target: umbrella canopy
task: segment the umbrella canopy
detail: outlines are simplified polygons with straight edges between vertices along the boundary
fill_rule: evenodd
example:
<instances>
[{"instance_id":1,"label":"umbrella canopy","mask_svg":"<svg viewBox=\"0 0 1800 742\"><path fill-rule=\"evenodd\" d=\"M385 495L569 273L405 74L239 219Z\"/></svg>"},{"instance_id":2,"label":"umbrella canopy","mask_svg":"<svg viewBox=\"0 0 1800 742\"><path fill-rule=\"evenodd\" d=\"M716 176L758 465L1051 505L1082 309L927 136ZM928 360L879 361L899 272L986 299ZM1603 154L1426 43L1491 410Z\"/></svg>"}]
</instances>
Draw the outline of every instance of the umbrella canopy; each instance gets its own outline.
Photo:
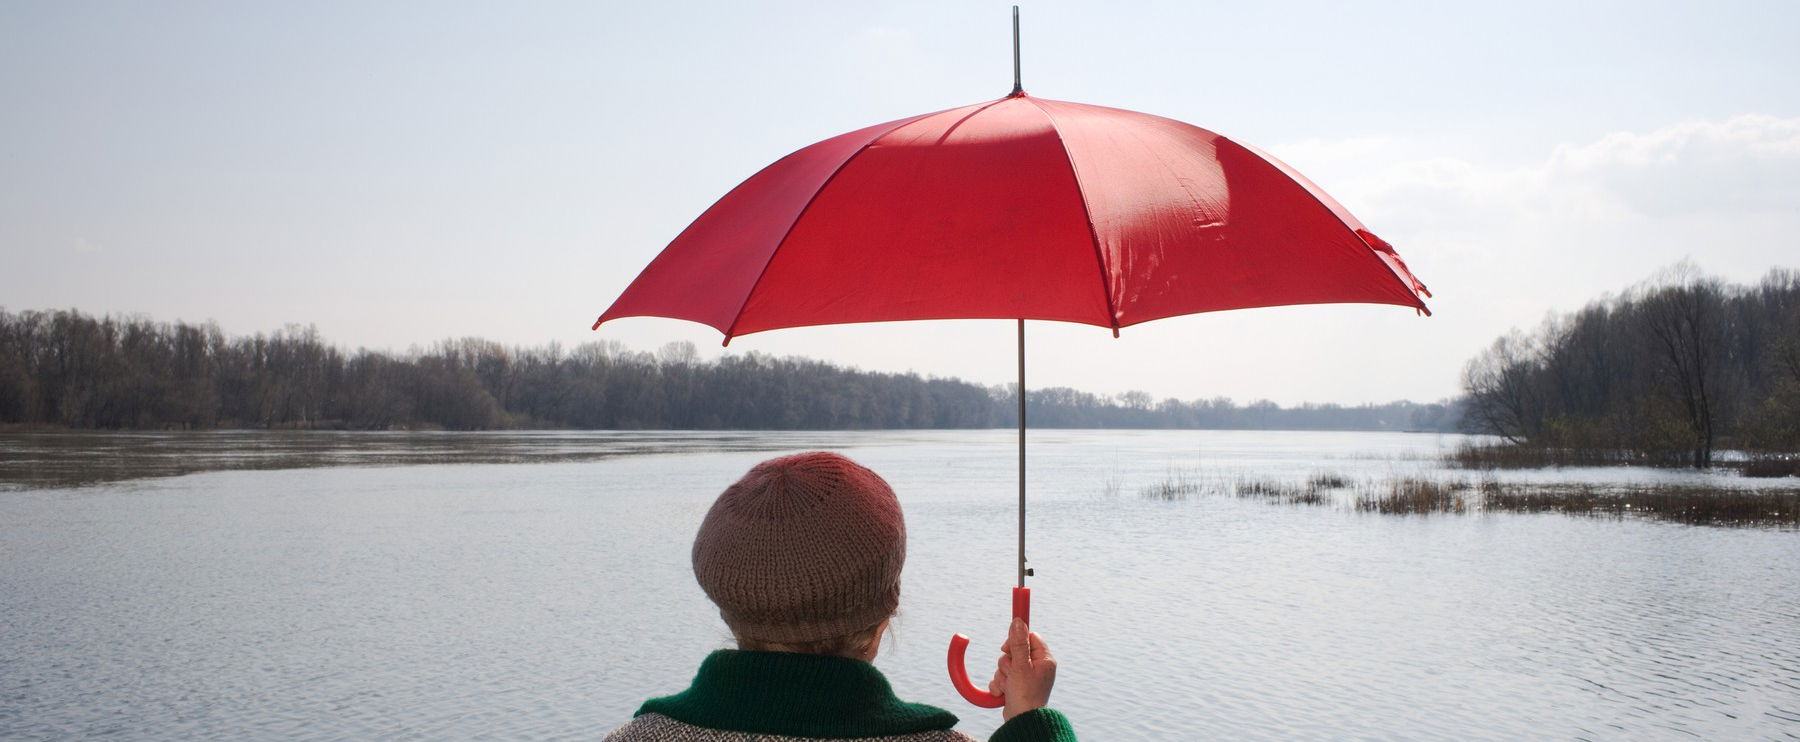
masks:
<instances>
[{"instance_id":1,"label":"umbrella canopy","mask_svg":"<svg viewBox=\"0 0 1800 742\"><path fill-rule=\"evenodd\" d=\"M1037 98L1019 92L998 100L879 124L812 144L769 165L724 196L675 239L594 323L630 316L668 317L706 323L731 337L786 327L873 321L978 318L1057 320L1113 328L1188 313L1278 305L1353 302L1401 305L1424 311L1428 292L1391 247L1309 180L1266 153L1196 126L1133 111Z\"/></svg>"}]
</instances>

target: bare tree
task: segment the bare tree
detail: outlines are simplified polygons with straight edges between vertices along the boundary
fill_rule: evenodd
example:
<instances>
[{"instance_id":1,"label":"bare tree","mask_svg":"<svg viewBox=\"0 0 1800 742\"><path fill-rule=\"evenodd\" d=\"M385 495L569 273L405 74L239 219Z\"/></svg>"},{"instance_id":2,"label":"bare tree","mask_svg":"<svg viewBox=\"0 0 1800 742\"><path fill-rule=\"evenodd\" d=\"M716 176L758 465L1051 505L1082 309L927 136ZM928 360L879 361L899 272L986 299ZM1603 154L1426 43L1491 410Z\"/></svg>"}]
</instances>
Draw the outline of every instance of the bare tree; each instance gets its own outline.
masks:
<instances>
[{"instance_id":1,"label":"bare tree","mask_svg":"<svg viewBox=\"0 0 1800 742\"><path fill-rule=\"evenodd\" d=\"M1690 438L1692 467L1710 468L1716 437L1715 421L1717 413L1719 369L1723 344L1725 288L1718 280L1702 275L1685 260L1643 288L1636 301L1641 313L1642 328L1651 343L1660 390L1671 396L1683 411Z\"/></svg>"},{"instance_id":2,"label":"bare tree","mask_svg":"<svg viewBox=\"0 0 1800 742\"><path fill-rule=\"evenodd\" d=\"M1528 335L1515 331L1497 339L1488 349L1471 360L1464 368L1463 387L1469 399L1465 419L1472 430L1497 434L1514 445L1535 437L1541 427L1541 420L1537 413L1535 378L1537 366L1537 343Z\"/></svg>"}]
</instances>

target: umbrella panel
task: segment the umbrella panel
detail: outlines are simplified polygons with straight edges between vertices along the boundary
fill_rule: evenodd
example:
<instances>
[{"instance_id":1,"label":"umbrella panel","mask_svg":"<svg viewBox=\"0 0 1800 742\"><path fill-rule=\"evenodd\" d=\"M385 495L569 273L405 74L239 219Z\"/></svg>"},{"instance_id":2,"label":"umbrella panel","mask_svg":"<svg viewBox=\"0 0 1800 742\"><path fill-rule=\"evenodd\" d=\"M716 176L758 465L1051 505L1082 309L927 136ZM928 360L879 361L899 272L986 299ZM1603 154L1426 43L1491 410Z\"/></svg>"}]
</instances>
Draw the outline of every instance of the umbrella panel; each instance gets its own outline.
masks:
<instances>
[{"instance_id":1,"label":"umbrella panel","mask_svg":"<svg viewBox=\"0 0 1800 742\"><path fill-rule=\"evenodd\" d=\"M927 117L879 137L848 162L823 186L794 226L747 301L732 334L819 323L964 318L1034 318L1107 325L1109 321L1101 263L1089 229L1082 195L1059 136L1040 110L1003 103Z\"/></svg>"}]
</instances>

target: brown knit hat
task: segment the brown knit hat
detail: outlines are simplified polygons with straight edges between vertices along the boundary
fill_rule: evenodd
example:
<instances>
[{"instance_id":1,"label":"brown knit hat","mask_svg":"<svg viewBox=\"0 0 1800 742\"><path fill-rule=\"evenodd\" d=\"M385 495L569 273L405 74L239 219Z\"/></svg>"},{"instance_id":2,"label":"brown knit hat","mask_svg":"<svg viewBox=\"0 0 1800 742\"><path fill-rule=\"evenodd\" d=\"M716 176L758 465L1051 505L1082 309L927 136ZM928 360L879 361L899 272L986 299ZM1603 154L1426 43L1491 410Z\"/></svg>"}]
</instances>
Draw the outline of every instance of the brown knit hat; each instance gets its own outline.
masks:
<instances>
[{"instance_id":1,"label":"brown knit hat","mask_svg":"<svg viewBox=\"0 0 1800 742\"><path fill-rule=\"evenodd\" d=\"M874 472L836 453L812 452L768 460L758 465L720 495L701 524L692 551L693 569L701 587L719 607L722 618L741 639L785 643L820 641L866 629L892 615L897 607L900 577L905 555L905 527L898 501L888 484Z\"/></svg>"}]
</instances>

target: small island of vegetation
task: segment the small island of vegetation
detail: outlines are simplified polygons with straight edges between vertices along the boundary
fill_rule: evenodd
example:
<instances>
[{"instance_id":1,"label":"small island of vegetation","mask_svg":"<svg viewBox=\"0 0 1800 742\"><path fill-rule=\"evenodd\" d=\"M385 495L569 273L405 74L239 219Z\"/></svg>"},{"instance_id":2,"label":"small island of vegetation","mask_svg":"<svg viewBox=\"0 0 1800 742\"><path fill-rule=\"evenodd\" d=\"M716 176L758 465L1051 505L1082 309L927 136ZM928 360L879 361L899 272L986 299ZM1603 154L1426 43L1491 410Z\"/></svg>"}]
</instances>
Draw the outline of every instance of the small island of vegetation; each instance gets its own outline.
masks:
<instances>
[{"instance_id":1,"label":"small island of vegetation","mask_svg":"<svg viewBox=\"0 0 1800 742\"><path fill-rule=\"evenodd\" d=\"M1463 380L1466 394L1465 430L1501 436L1503 444L1464 447L1455 458L1469 467L1525 467L1608 464L1712 467L1717 449L1728 448L1746 452L1745 473L1772 476L1795 474L1800 464L1800 320L1800 271L1774 269L1755 285L1734 285L1703 275L1685 262L1617 296L1604 297L1569 315L1552 315L1535 332L1514 332L1500 338L1467 365Z\"/></svg>"}]
</instances>

